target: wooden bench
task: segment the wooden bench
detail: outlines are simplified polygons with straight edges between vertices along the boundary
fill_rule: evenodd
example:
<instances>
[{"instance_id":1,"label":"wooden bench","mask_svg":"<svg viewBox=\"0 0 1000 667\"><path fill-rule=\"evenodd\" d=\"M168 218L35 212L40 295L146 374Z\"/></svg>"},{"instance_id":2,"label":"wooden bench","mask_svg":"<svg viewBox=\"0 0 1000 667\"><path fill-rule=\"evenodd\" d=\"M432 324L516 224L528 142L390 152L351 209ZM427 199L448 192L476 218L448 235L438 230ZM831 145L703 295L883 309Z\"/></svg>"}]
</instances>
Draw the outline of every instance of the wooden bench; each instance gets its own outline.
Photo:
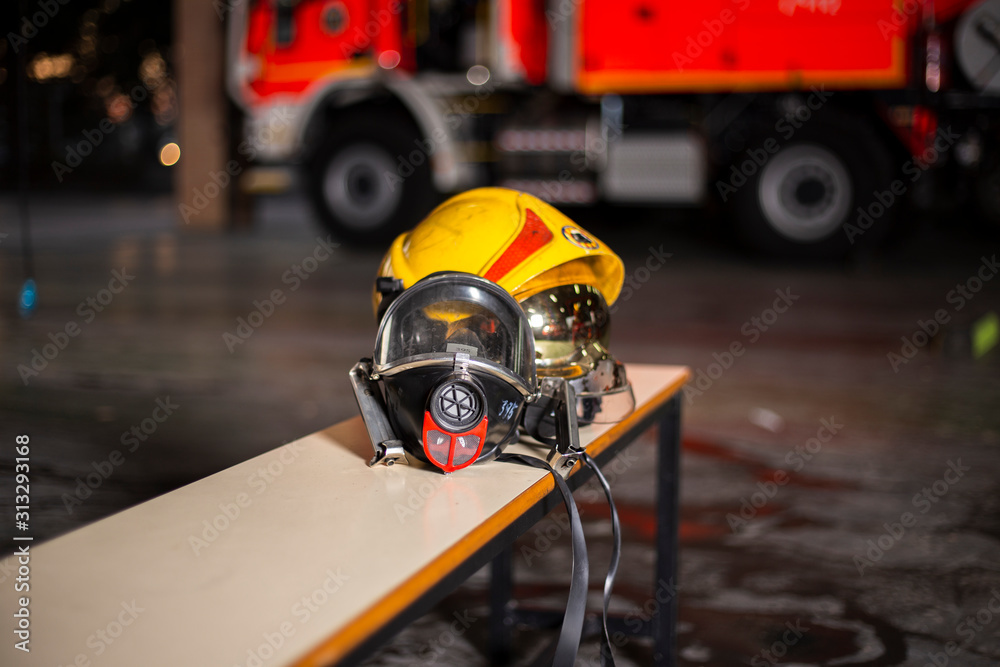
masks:
<instances>
[{"instance_id":1,"label":"wooden bench","mask_svg":"<svg viewBox=\"0 0 1000 667\"><path fill-rule=\"evenodd\" d=\"M550 476L533 468L493 462L445 476L433 470L403 466L367 468L372 449L360 417L356 417L31 549L31 654L16 650L10 628L19 595L8 581L0 599L0 614L5 620L0 665L253 666L351 664L359 661L497 555L494 574L509 577L509 544L561 502ZM637 410L621 424L588 426L580 432L589 453L603 465L650 425L660 423L658 562L650 580L673 582L676 570L678 448L681 388L689 373L682 367L630 365L627 369L636 394ZM642 630L657 640L657 664L672 662L675 600L673 596ZM509 578L491 595L495 610L508 613ZM574 489L591 474L579 464L568 479ZM503 646L502 623L493 629L494 646ZM507 451L537 452L519 443Z\"/></svg>"}]
</instances>

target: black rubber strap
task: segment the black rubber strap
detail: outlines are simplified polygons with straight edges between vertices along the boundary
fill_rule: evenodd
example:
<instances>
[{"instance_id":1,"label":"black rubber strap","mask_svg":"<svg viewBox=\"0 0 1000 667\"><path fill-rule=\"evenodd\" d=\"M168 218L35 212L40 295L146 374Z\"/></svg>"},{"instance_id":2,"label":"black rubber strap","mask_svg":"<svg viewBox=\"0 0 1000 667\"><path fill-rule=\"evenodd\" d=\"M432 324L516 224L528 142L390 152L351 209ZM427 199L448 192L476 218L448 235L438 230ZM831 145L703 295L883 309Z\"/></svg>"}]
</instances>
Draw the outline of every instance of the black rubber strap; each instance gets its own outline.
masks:
<instances>
[{"instance_id":1,"label":"black rubber strap","mask_svg":"<svg viewBox=\"0 0 1000 667\"><path fill-rule=\"evenodd\" d=\"M572 553L573 557L570 589L565 613L553 660L553 667L573 667L581 640L587 600L589 573L589 564L581 520L571 491L565 481L546 461L534 457L508 453L499 454L496 460L511 462L546 470L552 475L561 494L569 514L571 529Z\"/></svg>"},{"instance_id":2,"label":"black rubber strap","mask_svg":"<svg viewBox=\"0 0 1000 667\"><path fill-rule=\"evenodd\" d=\"M603 599L603 634L601 642L601 661L602 667L614 667L615 663L613 656L608 628L609 603L620 559L621 545L621 535L619 517L612 496L610 486L596 463L587 453L583 451L581 458L592 470L602 486L608 502L612 522L613 546L610 564L605 581Z\"/></svg>"}]
</instances>

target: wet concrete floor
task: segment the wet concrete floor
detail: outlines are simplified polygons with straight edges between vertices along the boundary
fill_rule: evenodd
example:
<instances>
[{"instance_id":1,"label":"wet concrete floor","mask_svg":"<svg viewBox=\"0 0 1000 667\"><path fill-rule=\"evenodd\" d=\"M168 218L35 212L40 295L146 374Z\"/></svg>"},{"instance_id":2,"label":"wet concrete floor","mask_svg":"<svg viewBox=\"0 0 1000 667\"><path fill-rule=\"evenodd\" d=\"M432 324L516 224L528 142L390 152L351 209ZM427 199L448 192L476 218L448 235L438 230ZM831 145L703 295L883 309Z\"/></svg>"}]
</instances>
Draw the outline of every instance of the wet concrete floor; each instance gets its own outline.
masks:
<instances>
[{"instance_id":1,"label":"wet concrete floor","mask_svg":"<svg viewBox=\"0 0 1000 667\"><path fill-rule=\"evenodd\" d=\"M694 387L685 394L682 474L679 657L683 665L986 665L1000 662L1000 352L991 348L990 313L1000 313L1000 285L992 259L1000 244L949 220L928 222L880 255L849 264L782 263L753 259L715 238L717 230L699 214L605 209L580 214L580 221L622 254L633 288L613 316L612 350L626 362L686 364L696 372ZM345 375L355 360L370 353L375 335L368 290L382 251L339 247L310 271L287 273L329 243L294 197L261 201L255 231L223 235L177 233L169 199L36 197L32 205L40 306L33 319L21 321L13 307L22 273L14 201L0 200L0 368L0 437L10 445L16 433L30 432L35 453L32 528L38 539L57 535L357 414ZM481 572L369 660L370 665L485 665L487 576ZM642 618L657 606L651 580L654 436L651 432L618 459L611 475L625 530L625 550L612 608L620 615ZM566 596L569 543L557 539L539 559L531 556L547 523L527 532L515 549L516 594L521 605L558 605ZM592 552L591 610L598 611L611 527L602 505L585 503L585 526ZM247 336L239 336L236 325L278 288L286 299ZM516 630L517 664L528 664L551 634ZM619 665L649 664L653 647L637 638L615 649ZM4 517L11 513L13 487L3 483L0 494ZM580 660L598 665L596 640L587 641ZM649 257L671 253L661 268L649 271ZM115 448L127 450L120 464L106 465ZM0 540L10 545L11 521L3 521ZM10 480L11 456L4 455L0 470ZM472 621L454 632L454 613Z\"/></svg>"}]
</instances>

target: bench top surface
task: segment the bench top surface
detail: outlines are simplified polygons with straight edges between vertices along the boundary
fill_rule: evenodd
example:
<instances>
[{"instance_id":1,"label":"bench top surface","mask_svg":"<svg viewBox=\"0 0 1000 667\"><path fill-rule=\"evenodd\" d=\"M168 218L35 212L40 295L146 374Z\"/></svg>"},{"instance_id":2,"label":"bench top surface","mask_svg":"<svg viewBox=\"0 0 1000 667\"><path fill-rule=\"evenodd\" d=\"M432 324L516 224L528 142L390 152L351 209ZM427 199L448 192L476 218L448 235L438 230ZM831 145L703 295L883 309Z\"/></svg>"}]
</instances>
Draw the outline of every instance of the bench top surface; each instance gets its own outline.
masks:
<instances>
[{"instance_id":1,"label":"bench top surface","mask_svg":"<svg viewBox=\"0 0 1000 667\"><path fill-rule=\"evenodd\" d=\"M429 468L402 466L367 468L372 446L358 416L43 544L31 546L31 654L14 649L10 627L18 595L9 576L0 595L0 617L5 618L0 664L170 666L194 664L228 666L319 665L342 657L415 600L552 490L554 482L541 470L496 462L468 468L447 476ZM619 425L591 425L580 430L592 456L607 447L632 423L662 406L681 386L689 374L683 366L628 365L636 398L637 410ZM507 451L533 449L519 443Z\"/></svg>"}]
</instances>

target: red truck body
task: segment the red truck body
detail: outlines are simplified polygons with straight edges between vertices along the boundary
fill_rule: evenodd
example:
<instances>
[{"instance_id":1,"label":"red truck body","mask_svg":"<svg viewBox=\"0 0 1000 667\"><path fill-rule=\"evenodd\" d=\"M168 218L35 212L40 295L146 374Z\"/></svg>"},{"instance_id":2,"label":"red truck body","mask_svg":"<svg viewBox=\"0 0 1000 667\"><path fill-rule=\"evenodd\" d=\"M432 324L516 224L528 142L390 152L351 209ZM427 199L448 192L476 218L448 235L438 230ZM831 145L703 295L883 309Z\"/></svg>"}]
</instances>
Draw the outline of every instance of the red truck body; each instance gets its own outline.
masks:
<instances>
[{"instance_id":1,"label":"red truck body","mask_svg":"<svg viewBox=\"0 0 1000 667\"><path fill-rule=\"evenodd\" d=\"M976 4L967 0L720 0L694 3L599 0L511 0L431 3L420 0L256 0L232 17L230 49L231 92L258 124L276 109L295 110L296 120L272 146L274 159L309 159L309 151L330 135L331 108L346 109L382 93L398 100L400 114L409 115L419 141L442 131L427 159L431 185L442 193L485 182L516 184L555 201L584 202L600 198L624 202L698 204L711 196L710 176L729 165L713 156L713 144L733 145L720 132L690 118L708 114L722 96L747 96L759 119L766 99L775 119L813 90L844 92L823 116L850 99L849 111L823 125L828 132L863 117L872 126L848 138L867 141L877 134L886 154L903 147L916 156L933 144L941 107L932 98L949 90L957 71L951 45L954 24ZM636 129L662 149L649 173L660 174L643 186L640 147L623 140L614 148L608 140ZM575 174L562 197L542 187L567 169L565 154L583 150L586 174ZM456 129L454 100L473 95L482 103L463 114ZM703 187L682 182L683 160L689 160ZM867 182L836 186L855 203ZM609 145L603 152L589 150L594 131ZM352 236L342 210L335 228ZM835 164L825 186L830 195L837 181ZM792 238L786 249L816 245ZM661 127L649 119L658 113L669 119ZM833 156L850 167L851 155ZM677 117L689 123L678 135ZM809 159L822 162L826 157L817 152ZM629 189L628 178L641 183Z\"/></svg>"}]
</instances>

